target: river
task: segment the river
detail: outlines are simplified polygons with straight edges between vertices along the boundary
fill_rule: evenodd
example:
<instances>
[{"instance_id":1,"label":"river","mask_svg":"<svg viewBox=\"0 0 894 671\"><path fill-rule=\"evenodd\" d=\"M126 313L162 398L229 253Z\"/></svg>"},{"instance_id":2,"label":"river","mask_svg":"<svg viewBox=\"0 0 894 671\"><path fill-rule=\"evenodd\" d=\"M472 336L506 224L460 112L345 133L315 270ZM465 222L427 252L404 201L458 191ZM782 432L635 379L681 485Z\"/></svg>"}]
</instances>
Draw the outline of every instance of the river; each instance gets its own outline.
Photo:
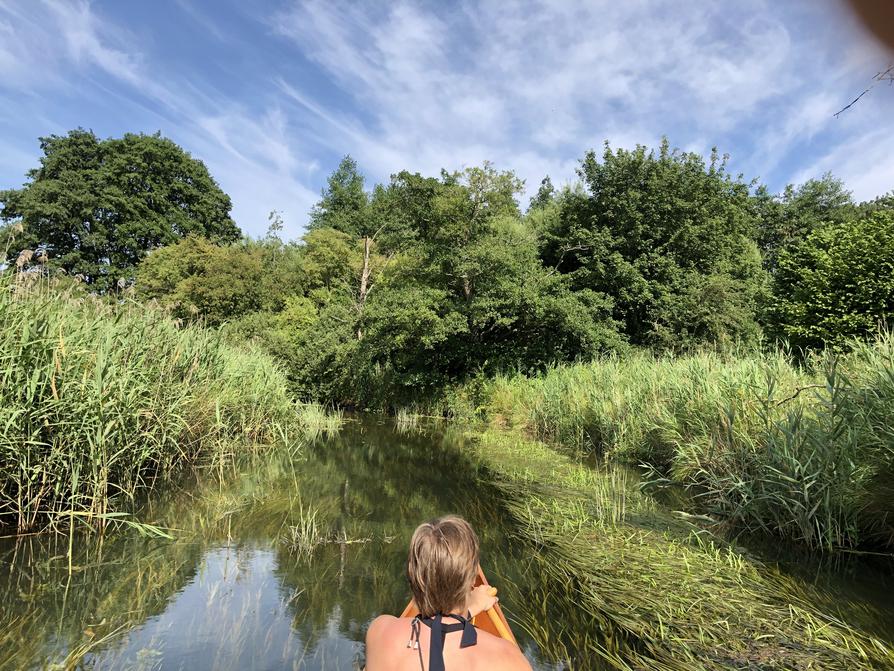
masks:
<instances>
[{"instance_id":1,"label":"river","mask_svg":"<svg viewBox=\"0 0 894 671\"><path fill-rule=\"evenodd\" d=\"M531 572L533 548L512 532L495 489L482 484L480 470L454 441L444 442L439 430L400 432L390 422L368 419L349 422L337 436L243 461L236 469L205 476L174 494L156 493L138 517L171 529L172 540L144 537L133 531L74 536L70 571L67 536L40 535L2 541L0 548L0 668L179 669L190 671L238 669L348 669L362 666L364 632L371 619L382 612L399 613L409 597L403 573L407 542L418 522L452 511L469 519L482 537L482 567L500 591L501 601L521 643L536 669L560 669L566 665L538 646L520 622L562 621L545 629L573 644L576 629L588 626L575 615L573 597L544 590ZM891 634L894 612L883 590L892 590L890 563L873 564L868 568L810 572L799 562L802 579L827 581L831 596L864 589L868 574L876 591L852 599L865 604L866 628ZM324 542L303 553L296 527Z\"/></svg>"}]
</instances>

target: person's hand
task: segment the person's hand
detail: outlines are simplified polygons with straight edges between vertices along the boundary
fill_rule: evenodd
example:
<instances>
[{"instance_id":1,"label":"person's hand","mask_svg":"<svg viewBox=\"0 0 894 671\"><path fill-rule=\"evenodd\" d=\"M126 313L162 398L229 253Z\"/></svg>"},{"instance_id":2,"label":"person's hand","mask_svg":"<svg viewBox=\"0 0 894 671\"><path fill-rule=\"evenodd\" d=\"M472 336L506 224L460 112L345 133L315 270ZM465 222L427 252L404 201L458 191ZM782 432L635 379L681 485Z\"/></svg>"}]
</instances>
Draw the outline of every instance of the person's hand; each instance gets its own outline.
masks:
<instances>
[{"instance_id":1,"label":"person's hand","mask_svg":"<svg viewBox=\"0 0 894 671\"><path fill-rule=\"evenodd\" d=\"M492 608L499 600L496 596L497 588L487 585L481 585L473 588L468 602L468 607L472 617Z\"/></svg>"}]
</instances>

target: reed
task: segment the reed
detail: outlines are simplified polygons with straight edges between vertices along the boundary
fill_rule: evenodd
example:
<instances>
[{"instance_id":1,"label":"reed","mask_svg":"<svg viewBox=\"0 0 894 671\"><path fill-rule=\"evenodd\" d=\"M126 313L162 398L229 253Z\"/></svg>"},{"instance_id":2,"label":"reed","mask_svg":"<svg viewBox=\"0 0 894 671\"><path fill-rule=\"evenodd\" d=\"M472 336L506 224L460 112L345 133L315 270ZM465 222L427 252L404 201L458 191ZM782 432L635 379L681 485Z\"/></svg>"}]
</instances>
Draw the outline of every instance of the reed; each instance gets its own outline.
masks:
<instances>
[{"instance_id":1,"label":"reed","mask_svg":"<svg viewBox=\"0 0 894 671\"><path fill-rule=\"evenodd\" d=\"M296 512L296 524L289 527L286 543L291 550L299 557L309 560L318 546L323 543L326 537L321 520L319 518L319 511L311 506L305 507L299 503Z\"/></svg>"},{"instance_id":2,"label":"reed","mask_svg":"<svg viewBox=\"0 0 894 671\"><path fill-rule=\"evenodd\" d=\"M488 480L502 491L512 531L522 543L531 544L531 567L526 571L525 602L534 605L519 623L551 659L569 669L706 669L753 668L894 669L894 651L886 642L849 626L838 605L829 608L829 598L765 565L689 521L667 514L621 472L591 468L538 442L525 441L504 432L467 433L466 454L474 454L489 473ZM581 620L572 624L548 615L562 599L574 600L569 616Z\"/></svg>"},{"instance_id":3,"label":"reed","mask_svg":"<svg viewBox=\"0 0 894 671\"><path fill-rule=\"evenodd\" d=\"M337 408L328 408L316 403L301 403L296 406L296 413L298 422L305 437L311 440L315 440L339 432L344 422L344 414L342 410Z\"/></svg>"},{"instance_id":4,"label":"reed","mask_svg":"<svg viewBox=\"0 0 894 671\"><path fill-rule=\"evenodd\" d=\"M287 394L285 377L268 356L226 345L216 332L195 327L179 328L173 321L144 307L125 302L113 305L75 290L64 291L52 286L23 287L19 281L5 279L0 286L0 524L23 532L62 527L79 518L102 526L115 513L130 510L138 497L188 466L224 461L237 452L284 439L286 428L294 422L294 407Z\"/></svg>"},{"instance_id":5,"label":"reed","mask_svg":"<svg viewBox=\"0 0 894 671\"><path fill-rule=\"evenodd\" d=\"M849 355L817 354L798 367L780 353L731 358L708 352L673 358L641 354L555 368L538 377L498 377L479 392L478 407L491 424L624 463L646 464L691 490L695 507L744 528L765 530L814 548L828 549L866 545L894 548L894 496L887 485L894 470L894 435L889 422L894 413L894 337L882 334L872 343L856 343Z\"/></svg>"}]
</instances>

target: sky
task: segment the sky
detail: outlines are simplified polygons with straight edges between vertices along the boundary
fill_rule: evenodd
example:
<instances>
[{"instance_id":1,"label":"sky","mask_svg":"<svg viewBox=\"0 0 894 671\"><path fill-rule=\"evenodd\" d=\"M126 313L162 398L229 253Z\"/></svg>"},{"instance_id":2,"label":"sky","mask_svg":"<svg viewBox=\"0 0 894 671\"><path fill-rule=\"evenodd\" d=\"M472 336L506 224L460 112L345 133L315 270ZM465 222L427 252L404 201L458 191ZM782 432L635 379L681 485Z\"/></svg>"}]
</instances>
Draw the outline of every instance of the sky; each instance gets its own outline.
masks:
<instances>
[{"instance_id":1,"label":"sky","mask_svg":"<svg viewBox=\"0 0 894 671\"><path fill-rule=\"evenodd\" d=\"M370 186L403 169L430 175L492 161L498 169L512 169L527 182L526 203L546 174L558 185L572 182L585 151L613 147L656 146L664 135L675 148L707 154L713 146L730 155L730 169L778 190L830 171L861 201L894 190L894 86L879 85L838 118L833 115L860 93L894 57L877 45L836 0L642 1L533 2L509 0L425 2L325 2L214 0L95 1L81 0L0 0L0 188L19 187L40 157L38 138L83 126L104 138L129 132L162 133L202 160L233 201L233 219L249 235L263 235L271 209L282 213L287 238L299 237L330 173L346 153L355 157Z\"/></svg>"}]
</instances>

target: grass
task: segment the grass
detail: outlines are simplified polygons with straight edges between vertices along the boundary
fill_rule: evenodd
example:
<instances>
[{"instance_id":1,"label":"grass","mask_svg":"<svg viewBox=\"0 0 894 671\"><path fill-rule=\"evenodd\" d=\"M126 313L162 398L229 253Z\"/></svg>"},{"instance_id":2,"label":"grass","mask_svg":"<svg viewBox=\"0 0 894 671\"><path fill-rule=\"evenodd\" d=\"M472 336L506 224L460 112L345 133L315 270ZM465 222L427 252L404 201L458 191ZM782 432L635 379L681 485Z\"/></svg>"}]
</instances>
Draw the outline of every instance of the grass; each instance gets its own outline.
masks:
<instances>
[{"instance_id":1,"label":"grass","mask_svg":"<svg viewBox=\"0 0 894 671\"><path fill-rule=\"evenodd\" d=\"M315 550L325 539L326 535L319 517L319 511L311 506L305 507L298 503L296 524L290 526L286 542L290 549L298 556L307 560L311 558Z\"/></svg>"},{"instance_id":2,"label":"grass","mask_svg":"<svg viewBox=\"0 0 894 671\"><path fill-rule=\"evenodd\" d=\"M487 467L492 482L503 491L519 539L534 546L524 598L529 608L520 623L550 658L563 661L565 668L668 669L808 669L894 669L894 653L885 642L853 629L823 598L692 524L663 512L628 476L589 467L538 442L524 441L504 432L492 431L466 435L466 447ZM570 611L559 607L562 617L551 617L551 602L571 599L576 607Z\"/></svg>"},{"instance_id":3,"label":"grass","mask_svg":"<svg viewBox=\"0 0 894 671\"><path fill-rule=\"evenodd\" d=\"M617 462L649 465L674 482L684 485L694 494L695 507L739 528L763 530L814 548L894 547L894 494L888 484L894 476L894 431L889 420L894 414L894 337L884 334L872 343L858 343L849 355L816 355L799 368L780 353L727 359L711 352L672 358L641 354L555 368L538 377L498 377L476 393L473 405L466 394L466 415L473 411L496 427L506 428Z\"/></svg>"},{"instance_id":4,"label":"grass","mask_svg":"<svg viewBox=\"0 0 894 671\"><path fill-rule=\"evenodd\" d=\"M0 285L0 524L22 533L65 526L78 518L99 526L132 508L137 498L190 465L227 463L238 452L289 439L288 428L295 424L295 409L287 394L285 377L267 355L226 345L216 332L194 327L185 328L143 306L126 303L113 305L74 290L66 292L39 283L27 288L5 278Z\"/></svg>"},{"instance_id":5,"label":"grass","mask_svg":"<svg viewBox=\"0 0 894 671\"><path fill-rule=\"evenodd\" d=\"M336 433L340 430L344 421L343 411L339 409L328 409L318 403L301 403L296 406L297 417L299 425L305 437L312 440Z\"/></svg>"}]
</instances>

